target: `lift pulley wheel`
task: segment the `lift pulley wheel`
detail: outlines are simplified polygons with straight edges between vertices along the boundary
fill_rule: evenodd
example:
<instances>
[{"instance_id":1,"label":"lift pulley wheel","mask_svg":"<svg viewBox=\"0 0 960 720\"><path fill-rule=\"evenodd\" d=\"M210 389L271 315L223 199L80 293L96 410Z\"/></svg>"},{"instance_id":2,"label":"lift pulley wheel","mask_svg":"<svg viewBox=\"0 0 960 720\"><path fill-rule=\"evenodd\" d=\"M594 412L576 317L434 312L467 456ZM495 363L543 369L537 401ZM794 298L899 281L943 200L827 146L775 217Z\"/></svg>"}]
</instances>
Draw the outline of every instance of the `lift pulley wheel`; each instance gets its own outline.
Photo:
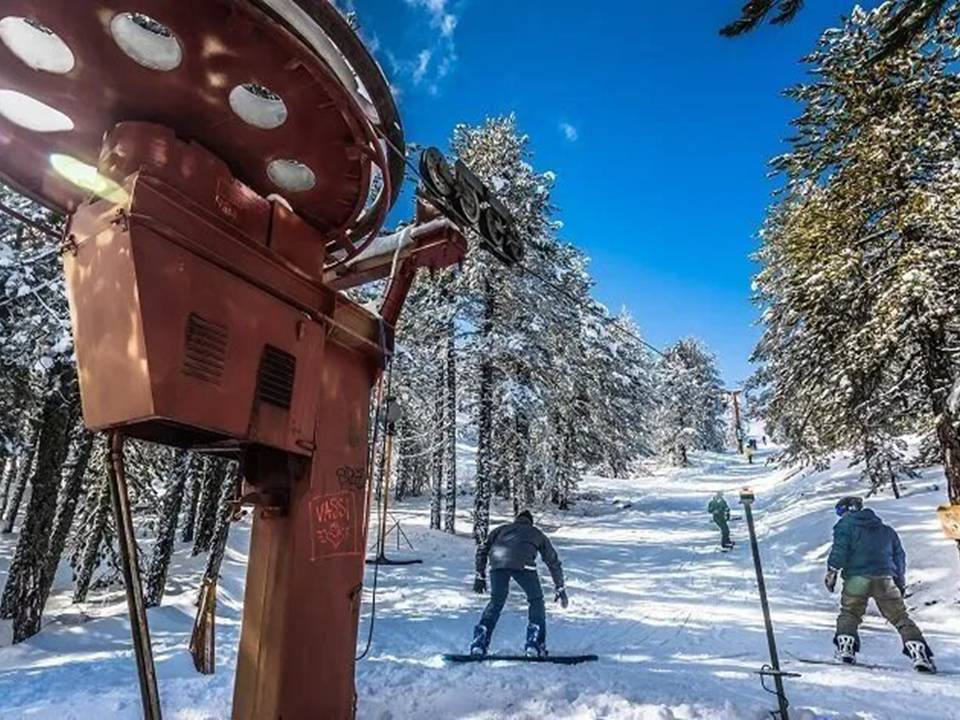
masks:
<instances>
[{"instance_id":1,"label":"lift pulley wheel","mask_svg":"<svg viewBox=\"0 0 960 720\"><path fill-rule=\"evenodd\" d=\"M89 196L102 194L124 179L100 176L98 166L102 138L124 121L150 122L170 128L182 139L202 145L227 164L234 175L261 196L280 195L305 220L322 232L332 264L343 262L363 248L382 225L402 186L403 159L390 156L386 148L405 144L395 103L383 74L343 16L326 0L155 0L80 2L73 0L6 0L0 8L0 180L50 207L70 213Z\"/></svg>"},{"instance_id":2,"label":"lift pulley wheel","mask_svg":"<svg viewBox=\"0 0 960 720\"><path fill-rule=\"evenodd\" d=\"M454 171L441 152L434 147L422 151L420 160L421 196L464 231L471 230L482 238L482 247L493 254L506 265L518 264L524 258L524 245L516 230L515 222L507 208L466 164L458 160Z\"/></svg>"},{"instance_id":3,"label":"lift pulley wheel","mask_svg":"<svg viewBox=\"0 0 960 720\"><path fill-rule=\"evenodd\" d=\"M472 226L479 222L481 211L480 201L477 192L470 186L462 182L458 182L456 188L456 194L454 200L457 209L468 223Z\"/></svg>"},{"instance_id":4,"label":"lift pulley wheel","mask_svg":"<svg viewBox=\"0 0 960 720\"><path fill-rule=\"evenodd\" d=\"M420 174L430 193L440 198L450 198L456 193L456 179L453 172L442 153L436 148L427 148L421 155Z\"/></svg>"}]
</instances>

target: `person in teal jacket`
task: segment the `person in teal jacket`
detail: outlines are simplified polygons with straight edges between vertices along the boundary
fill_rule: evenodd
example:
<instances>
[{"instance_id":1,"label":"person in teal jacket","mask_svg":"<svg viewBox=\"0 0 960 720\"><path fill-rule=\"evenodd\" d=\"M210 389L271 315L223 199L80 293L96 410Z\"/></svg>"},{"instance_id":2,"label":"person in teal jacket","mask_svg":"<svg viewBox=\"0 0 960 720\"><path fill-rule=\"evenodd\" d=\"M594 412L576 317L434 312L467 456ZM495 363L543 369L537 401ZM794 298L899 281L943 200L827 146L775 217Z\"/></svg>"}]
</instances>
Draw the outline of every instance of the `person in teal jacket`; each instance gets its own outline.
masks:
<instances>
[{"instance_id":1,"label":"person in teal jacket","mask_svg":"<svg viewBox=\"0 0 960 720\"><path fill-rule=\"evenodd\" d=\"M835 509L840 519L833 528L833 543L828 559L828 571L824 580L827 590L834 593L838 574L842 574L844 582L841 597L841 610L838 617L834 641L838 659L848 664L855 664L860 645L859 628L871 598L875 601L881 613L898 631L904 644L903 652L913 660L915 669L924 672L936 672L931 651L921 631L910 617L903 599L906 588L906 556L900 538L894 529L886 524L870 509L864 508L860 497L845 497L838 502Z\"/></svg>"},{"instance_id":2,"label":"person in teal jacket","mask_svg":"<svg viewBox=\"0 0 960 720\"><path fill-rule=\"evenodd\" d=\"M707 510L712 516L714 523L720 528L721 534L721 546L724 550L728 550L732 548L734 544L730 536L729 522L730 516L730 508L725 500L722 492L717 492L709 504Z\"/></svg>"}]
</instances>

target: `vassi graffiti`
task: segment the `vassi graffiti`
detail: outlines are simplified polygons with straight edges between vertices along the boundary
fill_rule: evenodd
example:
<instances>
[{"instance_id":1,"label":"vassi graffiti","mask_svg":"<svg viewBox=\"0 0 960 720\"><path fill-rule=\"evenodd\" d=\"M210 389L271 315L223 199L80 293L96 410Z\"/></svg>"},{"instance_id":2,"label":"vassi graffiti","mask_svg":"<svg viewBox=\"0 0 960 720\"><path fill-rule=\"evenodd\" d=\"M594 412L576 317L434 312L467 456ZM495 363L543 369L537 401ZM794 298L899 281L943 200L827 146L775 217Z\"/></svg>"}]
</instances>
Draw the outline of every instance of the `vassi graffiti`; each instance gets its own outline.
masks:
<instances>
[{"instance_id":1,"label":"vassi graffiti","mask_svg":"<svg viewBox=\"0 0 960 720\"><path fill-rule=\"evenodd\" d=\"M312 555L312 560L345 555L355 555L362 552L355 494L350 491L316 496L310 500Z\"/></svg>"}]
</instances>

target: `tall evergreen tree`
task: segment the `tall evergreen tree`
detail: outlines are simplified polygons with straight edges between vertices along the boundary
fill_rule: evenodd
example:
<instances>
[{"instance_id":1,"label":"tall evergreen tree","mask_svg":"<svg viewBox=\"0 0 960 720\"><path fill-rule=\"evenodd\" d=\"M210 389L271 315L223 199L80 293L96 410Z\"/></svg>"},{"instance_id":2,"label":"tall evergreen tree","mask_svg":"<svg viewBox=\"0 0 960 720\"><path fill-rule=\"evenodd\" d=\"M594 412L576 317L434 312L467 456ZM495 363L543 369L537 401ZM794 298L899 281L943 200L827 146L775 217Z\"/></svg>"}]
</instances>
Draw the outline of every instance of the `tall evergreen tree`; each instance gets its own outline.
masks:
<instances>
[{"instance_id":1,"label":"tall evergreen tree","mask_svg":"<svg viewBox=\"0 0 960 720\"><path fill-rule=\"evenodd\" d=\"M897 8L888 3L872 11L855 10L842 28L826 33L808 60L816 80L789 91L803 106L789 152L773 162L788 184L765 224L759 258L763 265L755 286L763 311L764 333L754 357L762 366L757 381L766 413L793 456L814 460L844 448L863 453L866 477L876 484L894 476L903 459L895 438L907 431L933 431L938 439L952 503L960 503L960 419L947 400L958 371L955 353L960 312L958 220L960 216L960 179L955 168L960 142L960 83L953 66L960 50L957 34L957 7L952 3L934 27L923 31L915 45L878 59L886 26Z\"/></svg>"},{"instance_id":2,"label":"tall evergreen tree","mask_svg":"<svg viewBox=\"0 0 960 720\"><path fill-rule=\"evenodd\" d=\"M82 428L77 428L70 456L64 470L63 485L61 489L46 559L45 570L40 584L38 604L41 608L45 605L51 591L55 578L74 520L78 503L84 488L84 483L93 451L94 435Z\"/></svg>"},{"instance_id":3,"label":"tall evergreen tree","mask_svg":"<svg viewBox=\"0 0 960 720\"><path fill-rule=\"evenodd\" d=\"M686 466L689 462L689 453L693 450L721 451L724 445L723 390L713 356L696 340L686 338L665 351L661 364L660 402L657 417L657 432L660 449L678 466Z\"/></svg>"},{"instance_id":4,"label":"tall evergreen tree","mask_svg":"<svg viewBox=\"0 0 960 720\"><path fill-rule=\"evenodd\" d=\"M31 496L0 605L0 615L13 618L13 640L17 643L39 632L46 595L43 588L50 537L50 530L56 511L61 475L69 443L69 432L79 400L74 368L63 361L59 361L49 374L50 384L41 414L42 429L38 443L36 464L31 481Z\"/></svg>"}]
</instances>

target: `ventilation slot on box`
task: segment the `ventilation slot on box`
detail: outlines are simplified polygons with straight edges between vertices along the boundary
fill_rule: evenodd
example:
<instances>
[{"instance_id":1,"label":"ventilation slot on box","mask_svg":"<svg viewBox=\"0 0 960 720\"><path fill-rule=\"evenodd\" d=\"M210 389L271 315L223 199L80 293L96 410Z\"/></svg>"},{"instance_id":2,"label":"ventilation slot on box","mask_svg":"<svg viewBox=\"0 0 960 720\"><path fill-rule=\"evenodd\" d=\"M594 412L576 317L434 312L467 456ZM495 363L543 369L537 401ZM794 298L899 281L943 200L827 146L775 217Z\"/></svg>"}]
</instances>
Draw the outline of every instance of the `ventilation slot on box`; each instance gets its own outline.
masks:
<instances>
[{"instance_id":1,"label":"ventilation slot on box","mask_svg":"<svg viewBox=\"0 0 960 720\"><path fill-rule=\"evenodd\" d=\"M296 358L292 355L272 346L266 345L260 363L258 378L258 400L285 409L289 409L291 404L296 370Z\"/></svg>"},{"instance_id":2,"label":"ventilation slot on box","mask_svg":"<svg viewBox=\"0 0 960 720\"><path fill-rule=\"evenodd\" d=\"M228 337L228 329L223 325L191 312L187 320L184 357L182 370L185 374L203 381L219 385L225 366Z\"/></svg>"}]
</instances>

